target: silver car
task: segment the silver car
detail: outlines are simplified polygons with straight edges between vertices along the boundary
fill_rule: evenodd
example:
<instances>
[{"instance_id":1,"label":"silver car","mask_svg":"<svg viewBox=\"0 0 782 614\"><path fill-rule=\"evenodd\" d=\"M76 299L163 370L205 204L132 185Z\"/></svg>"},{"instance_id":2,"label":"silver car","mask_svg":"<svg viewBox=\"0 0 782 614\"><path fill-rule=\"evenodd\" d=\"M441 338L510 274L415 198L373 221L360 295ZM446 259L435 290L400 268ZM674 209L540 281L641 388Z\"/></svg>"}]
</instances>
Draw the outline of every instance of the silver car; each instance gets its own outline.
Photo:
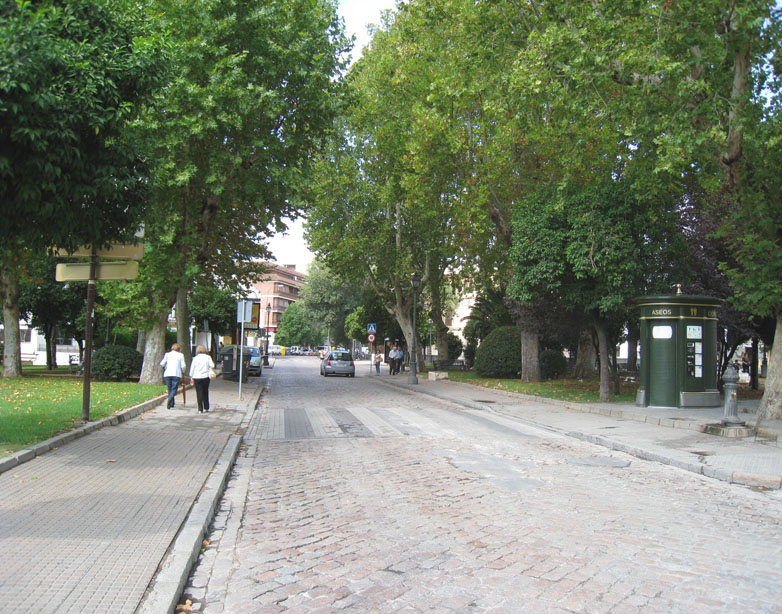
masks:
<instances>
[{"instance_id":1,"label":"silver car","mask_svg":"<svg viewBox=\"0 0 782 614\"><path fill-rule=\"evenodd\" d=\"M351 377L355 377L355 365L352 357L349 351L345 350L330 350L321 361L320 368L320 373L322 376L337 375L343 375Z\"/></svg>"}]
</instances>

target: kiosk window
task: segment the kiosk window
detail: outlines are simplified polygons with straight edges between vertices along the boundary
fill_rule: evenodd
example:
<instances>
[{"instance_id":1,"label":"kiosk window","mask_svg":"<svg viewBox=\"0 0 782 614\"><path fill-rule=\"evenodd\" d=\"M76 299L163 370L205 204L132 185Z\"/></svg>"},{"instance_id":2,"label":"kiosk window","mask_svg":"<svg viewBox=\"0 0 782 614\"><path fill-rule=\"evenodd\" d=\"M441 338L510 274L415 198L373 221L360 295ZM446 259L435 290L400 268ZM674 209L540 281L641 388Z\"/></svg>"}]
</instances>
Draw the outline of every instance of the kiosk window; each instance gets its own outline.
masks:
<instances>
[{"instance_id":1,"label":"kiosk window","mask_svg":"<svg viewBox=\"0 0 782 614\"><path fill-rule=\"evenodd\" d=\"M652 329L652 337L656 339L671 339L673 336L673 330L672 326L654 326Z\"/></svg>"}]
</instances>

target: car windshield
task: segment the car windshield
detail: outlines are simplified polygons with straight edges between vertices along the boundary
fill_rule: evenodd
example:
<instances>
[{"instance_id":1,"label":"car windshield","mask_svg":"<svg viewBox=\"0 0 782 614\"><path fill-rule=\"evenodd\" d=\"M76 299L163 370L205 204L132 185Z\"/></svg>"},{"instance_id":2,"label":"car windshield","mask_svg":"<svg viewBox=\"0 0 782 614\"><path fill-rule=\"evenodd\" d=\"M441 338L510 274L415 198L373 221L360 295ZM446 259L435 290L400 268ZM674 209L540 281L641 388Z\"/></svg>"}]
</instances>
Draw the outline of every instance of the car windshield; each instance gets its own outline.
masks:
<instances>
[{"instance_id":1,"label":"car windshield","mask_svg":"<svg viewBox=\"0 0 782 614\"><path fill-rule=\"evenodd\" d=\"M330 358L334 360L348 361L352 360L351 356L349 352L342 352L336 351L331 353Z\"/></svg>"}]
</instances>

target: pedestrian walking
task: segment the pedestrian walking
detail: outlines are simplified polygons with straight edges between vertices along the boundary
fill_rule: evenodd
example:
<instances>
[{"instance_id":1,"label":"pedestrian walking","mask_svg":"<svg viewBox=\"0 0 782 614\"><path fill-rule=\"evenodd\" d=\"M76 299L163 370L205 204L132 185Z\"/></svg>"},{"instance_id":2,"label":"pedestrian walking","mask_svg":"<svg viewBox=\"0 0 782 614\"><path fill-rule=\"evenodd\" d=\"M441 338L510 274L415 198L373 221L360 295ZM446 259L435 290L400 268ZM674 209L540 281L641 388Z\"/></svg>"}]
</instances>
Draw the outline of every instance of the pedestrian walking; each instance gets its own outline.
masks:
<instances>
[{"instance_id":1,"label":"pedestrian walking","mask_svg":"<svg viewBox=\"0 0 782 614\"><path fill-rule=\"evenodd\" d=\"M376 371L376 375L380 376L380 369L382 361L382 354L378 351L376 351L374 359L374 362Z\"/></svg>"},{"instance_id":2,"label":"pedestrian walking","mask_svg":"<svg viewBox=\"0 0 782 614\"><path fill-rule=\"evenodd\" d=\"M171 347L171 351L165 354L160 364L164 368L163 377L167 385L168 391L167 409L173 408L175 404L175 397L186 367L184 356L181 352L181 346L175 342Z\"/></svg>"},{"instance_id":3,"label":"pedestrian walking","mask_svg":"<svg viewBox=\"0 0 782 614\"><path fill-rule=\"evenodd\" d=\"M196 350L196 355L191 362L189 374L191 381L195 388L199 413L208 412L210 408L209 397L210 371L216 367L207 349L204 345L199 345Z\"/></svg>"}]
</instances>

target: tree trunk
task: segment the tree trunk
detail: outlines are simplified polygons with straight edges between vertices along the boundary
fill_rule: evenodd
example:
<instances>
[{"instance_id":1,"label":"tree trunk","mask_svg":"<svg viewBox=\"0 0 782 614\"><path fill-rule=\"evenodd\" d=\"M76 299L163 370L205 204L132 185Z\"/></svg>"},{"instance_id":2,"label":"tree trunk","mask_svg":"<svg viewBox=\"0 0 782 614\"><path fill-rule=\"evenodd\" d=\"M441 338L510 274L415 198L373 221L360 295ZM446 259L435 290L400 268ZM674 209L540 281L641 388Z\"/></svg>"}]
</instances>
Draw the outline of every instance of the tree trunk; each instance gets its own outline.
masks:
<instances>
[{"instance_id":1,"label":"tree trunk","mask_svg":"<svg viewBox=\"0 0 782 614\"><path fill-rule=\"evenodd\" d=\"M782 419L782 309L776 315L776 325L774 343L769 357L767 375L764 393L759 406L758 413L758 420L763 418L778 419Z\"/></svg>"},{"instance_id":2,"label":"tree trunk","mask_svg":"<svg viewBox=\"0 0 782 614\"><path fill-rule=\"evenodd\" d=\"M574 377L579 378L590 378L594 376L595 371L596 355L591 331L589 327L583 327L579 333L578 346L576 354L576 361L574 371Z\"/></svg>"},{"instance_id":3,"label":"tree trunk","mask_svg":"<svg viewBox=\"0 0 782 614\"><path fill-rule=\"evenodd\" d=\"M610 385L609 362L609 347L606 329L604 323L598 322L595 326L598 339L600 370L600 402L606 402L610 400Z\"/></svg>"},{"instance_id":4,"label":"tree trunk","mask_svg":"<svg viewBox=\"0 0 782 614\"><path fill-rule=\"evenodd\" d=\"M759 390L759 337L752 337L752 354L750 366L750 374L751 390Z\"/></svg>"},{"instance_id":5,"label":"tree trunk","mask_svg":"<svg viewBox=\"0 0 782 614\"><path fill-rule=\"evenodd\" d=\"M181 350L185 358L186 365L189 365L192 358L190 330L191 319L187 302L187 298L188 292L187 288L179 288L177 292L175 310L175 314L177 330L177 342L181 346Z\"/></svg>"},{"instance_id":6,"label":"tree trunk","mask_svg":"<svg viewBox=\"0 0 782 614\"><path fill-rule=\"evenodd\" d=\"M143 355L145 350L146 339L147 331L146 329L139 329L137 334L137 338L136 351Z\"/></svg>"},{"instance_id":7,"label":"tree trunk","mask_svg":"<svg viewBox=\"0 0 782 614\"><path fill-rule=\"evenodd\" d=\"M2 312L4 328L3 363L2 373L3 377L22 377L21 364L19 321L19 293L18 278L15 272L10 267L0 266L0 296L2 300Z\"/></svg>"},{"instance_id":8,"label":"tree trunk","mask_svg":"<svg viewBox=\"0 0 782 614\"><path fill-rule=\"evenodd\" d=\"M527 382L541 382L541 377L539 359L539 337L537 333L522 330L521 335L521 380Z\"/></svg>"},{"instance_id":9,"label":"tree trunk","mask_svg":"<svg viewBox=\"0 0 782 614\"><path fill-rule=\"evenodd\" d=\"M56 326L52 325L47 325L43 327L45 337L46 347L46 360L47 370L53 370L57 367L56 360Z\"/></svg>"},{"instance_id":10,"label":"tree trunk","mask_svg":"<svg viewBox=\"0 0 782 614\"><path fill-rule=\"evenodd\" d=\"M165 345L165 335L168 318L168 310L165 313L159 314L156 321L148 332L145 348L143 365L139 381L139 383L148 384L161 384L162 372L159 362L160 363L166 350Z\"/></svg>"},{"instance_id":11,"label":"tree trunk","mask_svg":"<svg viewBox=\"0 0 782 614\"><path fill-rule=\"evenodd\" d=\"M628 345L628 353L627 370L630 374L638 371L637 363L638 347L639 339L635 332L630 331L627 341Z\"/></svg>"}]
</instances>

